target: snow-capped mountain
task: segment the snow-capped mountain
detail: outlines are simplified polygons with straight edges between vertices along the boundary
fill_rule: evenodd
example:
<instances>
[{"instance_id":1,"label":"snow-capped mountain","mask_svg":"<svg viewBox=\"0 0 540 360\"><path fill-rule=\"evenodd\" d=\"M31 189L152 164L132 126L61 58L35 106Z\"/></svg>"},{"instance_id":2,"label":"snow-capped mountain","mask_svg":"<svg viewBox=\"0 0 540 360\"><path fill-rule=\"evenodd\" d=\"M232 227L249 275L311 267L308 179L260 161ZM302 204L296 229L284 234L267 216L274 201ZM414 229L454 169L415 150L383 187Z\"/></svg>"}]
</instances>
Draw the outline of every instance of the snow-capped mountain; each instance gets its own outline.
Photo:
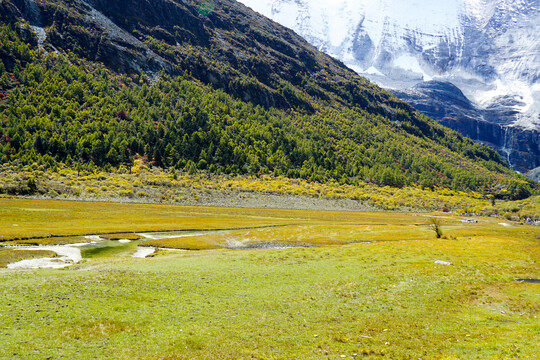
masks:
<instances>
[{"instance_id":1,"label":"snow-capped mountain","mask_svg":"<svg viewBox=\"0 0 540 360\"><path fill-rule=\"evenodd\" d=\"M537 0L449 0L443 1L421 0L239 0L244 4L282 24L295 30L318 48L342 60L346 65L384 87L404 91L426 81L449 82L456 86L472 103L482 116L476 120L495 124L504 134L507 126L533 132L533 139L540 134L540 4ZM531 150L537 154L530 165L515 167L522 171L540 166L540 151L537 139ZM515 139L503 139L501 144L494 144L501 150L505 147L509 161L511 156L520 157L519 153L511 154Z\"/></svg>"}]
</instances>

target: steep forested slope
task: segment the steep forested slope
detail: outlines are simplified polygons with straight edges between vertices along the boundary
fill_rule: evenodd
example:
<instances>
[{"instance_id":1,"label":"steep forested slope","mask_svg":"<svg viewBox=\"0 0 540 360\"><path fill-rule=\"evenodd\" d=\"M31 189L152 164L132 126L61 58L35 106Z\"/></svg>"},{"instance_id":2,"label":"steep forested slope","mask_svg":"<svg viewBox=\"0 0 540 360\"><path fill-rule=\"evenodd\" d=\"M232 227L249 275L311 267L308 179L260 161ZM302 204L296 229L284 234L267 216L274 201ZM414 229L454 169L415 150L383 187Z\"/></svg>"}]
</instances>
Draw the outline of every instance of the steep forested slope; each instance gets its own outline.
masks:
<instances>
[{"instance_id":1,"label":"steep forested slope","mask_svg":"<svg viewBox=\"0 0 540 360\"><path fill-rule=\"evenodd\" d=\"M0 116L4 119L0 128L0 162L25 165L36 163L52 167L60 161L76 168L114 167L140 157L155 166L215 172L260 174L271 173L325 182L331 179L352 183L363 181L395 186L414 184L491 192L509 186L526 188L525 180L514 175L494 151L470 141L417 113L413 108L358 76L338 62L317 51L292 32L254 13L234 1L216 1L212 4L192 1L92 1L5 1L0 4L1 27L0 34Z\"/></svg>"}]
</instances>

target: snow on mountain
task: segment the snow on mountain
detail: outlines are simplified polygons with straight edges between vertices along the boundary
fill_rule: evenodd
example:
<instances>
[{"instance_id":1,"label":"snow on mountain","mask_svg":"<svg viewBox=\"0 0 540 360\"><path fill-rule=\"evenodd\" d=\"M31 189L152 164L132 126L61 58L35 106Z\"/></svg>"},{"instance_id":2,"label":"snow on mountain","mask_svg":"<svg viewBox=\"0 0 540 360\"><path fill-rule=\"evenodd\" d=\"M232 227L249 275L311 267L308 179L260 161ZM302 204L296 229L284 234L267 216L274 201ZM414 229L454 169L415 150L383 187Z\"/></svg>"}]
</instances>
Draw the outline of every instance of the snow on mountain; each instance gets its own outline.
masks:
<instances>
[{"instance_id":1,"label":"snow on mountain","mask_svg":"<svg viewBox=\"0 0 540 360\"><path fill-rule=\"evenodd\" d=\"M423 81L437 80L452 82L479 108L496 110L503 114L513 114L496 120L502 126L517 126L530 129L540 129L540 4L538 0L449 0L443 1L417 0L239 0L249 7L296 31L320 49L340 59L354 70L384 87L396 89L407 89Z\"/></svg>"}]
</instances>

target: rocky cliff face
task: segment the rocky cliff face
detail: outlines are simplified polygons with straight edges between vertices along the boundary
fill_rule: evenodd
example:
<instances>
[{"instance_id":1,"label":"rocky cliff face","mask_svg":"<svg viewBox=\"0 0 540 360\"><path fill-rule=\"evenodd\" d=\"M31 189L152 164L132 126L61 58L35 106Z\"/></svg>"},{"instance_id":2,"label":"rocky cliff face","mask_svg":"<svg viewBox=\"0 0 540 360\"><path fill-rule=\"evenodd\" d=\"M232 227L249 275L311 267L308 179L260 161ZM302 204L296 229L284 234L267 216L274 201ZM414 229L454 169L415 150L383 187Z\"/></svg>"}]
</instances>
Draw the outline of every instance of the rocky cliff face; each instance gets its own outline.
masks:
<instances>
[{"instance_id":1,"label":"rocky cliff face","mask_svg":"<svg viewBox=\"0 0 540 360\"><path fill-rule=\"evenodd\" d=\"M513 127L505 126L501 119L510 115L502 113L500 109L478 109L457 87L450 83L437 81L430 81L421 83L405 91L394 90L395 95L408 102L420 111L450 128L474 140L496 148L506 161L515 169L524 173L531 169L540 166L540 130L527 129L517 126Z\"/></svg>"},{"instance_id":2,"label":"rocky cliff face","mask_svg":"<svg viewBox=\"0 0 540 360\"><path fill-rule=\"evenodd\" d=\"M340 62L318 51L295 33L251 11L241 4L231 0L216 1L214 9L202 9L198 0L173 1L165 0L140 1L136 0L117 1L103 0L71 0L62 2L37 0L5 0L0 3L0 20L14 23L22 19L27 20L37 34L40 45L47 51L61 50L75 53L91 61L100 62L121 73L136 74L143 72L151 76L156 75L163 70L172 74L186 73L203 82L211 84L243 100L265 106L302 109L309 112L313 110L310 103L295 93L294 87L311 82L310 92L319 97L336 96L339 102L348 98L354 103L368 106L371 102L376 108L378 102L393 102L388 93L382 98L372 96L376 87L350 70ZM409 107L403 103L398 106Z\"/></svg>"},{"instance_id":3,"label":"rocky cliff face","mask_svg":"<svg viewBox=\"0 0 540 360\"><path fill-rule=\"evenodd\" d=\"M145 43L137 38L127 30L120 27L91 5L93 4L82 1L71 1L68 8L52 2L29 0L4 1L0 6L1 13L4 21L11 22L23 19L29 22L38 37L40 47L50 50L58 48L75 52L93 61L103 62L116 70L127 72L138 72L143 71L156 72L163 68L170 70L172 66L156 53Z\"/></svg>"},{"instance_id":4,"label":"rocky cliff face","mask_svg":"<svg viewBox=\"0 0 540 360\"><path fill-rule=\"evenodd\" d=\"M415 86L420 83L433 80L450 83L456 86L478 111L463 113L453 121L462 125L454 128L466 134L468 128L476 128L476 124L492 123L494 128L507 135L494 144L505 157L516 159L511 163L519 172L538 166L539 158L537 136L540 129L540 14L538 0L450 0L442 2L427 0L382 0L377 2L366 0L240 0L254 9L295 30L320 49L340 59L357 72L384 87L408 92L405 99L414 103L426 103L425 92ZM447 92L448 98L441 95L435 101L438 107L448 107L447 112L453 112L452 108L461 106L462 97L454 104L455 98ZM442 122L448 122L439 110L427 114ZM533 143L524 144L525 139L532 139ZM532 153L523 153L525 148L531 149Z\"/></svg>"}]
</instances>

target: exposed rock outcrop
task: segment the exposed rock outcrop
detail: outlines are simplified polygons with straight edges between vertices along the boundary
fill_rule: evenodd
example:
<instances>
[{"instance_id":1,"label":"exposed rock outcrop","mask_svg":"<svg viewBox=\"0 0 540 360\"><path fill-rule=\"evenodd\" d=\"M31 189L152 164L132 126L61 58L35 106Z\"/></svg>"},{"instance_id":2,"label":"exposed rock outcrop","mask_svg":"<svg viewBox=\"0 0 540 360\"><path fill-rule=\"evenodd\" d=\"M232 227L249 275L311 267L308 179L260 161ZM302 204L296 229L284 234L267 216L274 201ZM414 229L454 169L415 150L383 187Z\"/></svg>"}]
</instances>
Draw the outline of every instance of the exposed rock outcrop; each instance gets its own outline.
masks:
<instances>
[{"instance_id":1,"label":"exposed rock outcrop","mask_svg":"<svg viewBox=\"0 0 540 360\"><path fill-rule=\"evenodd\" d=\"M406 91L393 91L397 96L411 104L421 112L447 126L474 140L495 147L503 157L514 169L524 173L533 168L540 166L540 131L536 130L510 126L498 109L479 110L456 86L447 82L431 81L422 83Z\"/></svg>"}]
</instances>

